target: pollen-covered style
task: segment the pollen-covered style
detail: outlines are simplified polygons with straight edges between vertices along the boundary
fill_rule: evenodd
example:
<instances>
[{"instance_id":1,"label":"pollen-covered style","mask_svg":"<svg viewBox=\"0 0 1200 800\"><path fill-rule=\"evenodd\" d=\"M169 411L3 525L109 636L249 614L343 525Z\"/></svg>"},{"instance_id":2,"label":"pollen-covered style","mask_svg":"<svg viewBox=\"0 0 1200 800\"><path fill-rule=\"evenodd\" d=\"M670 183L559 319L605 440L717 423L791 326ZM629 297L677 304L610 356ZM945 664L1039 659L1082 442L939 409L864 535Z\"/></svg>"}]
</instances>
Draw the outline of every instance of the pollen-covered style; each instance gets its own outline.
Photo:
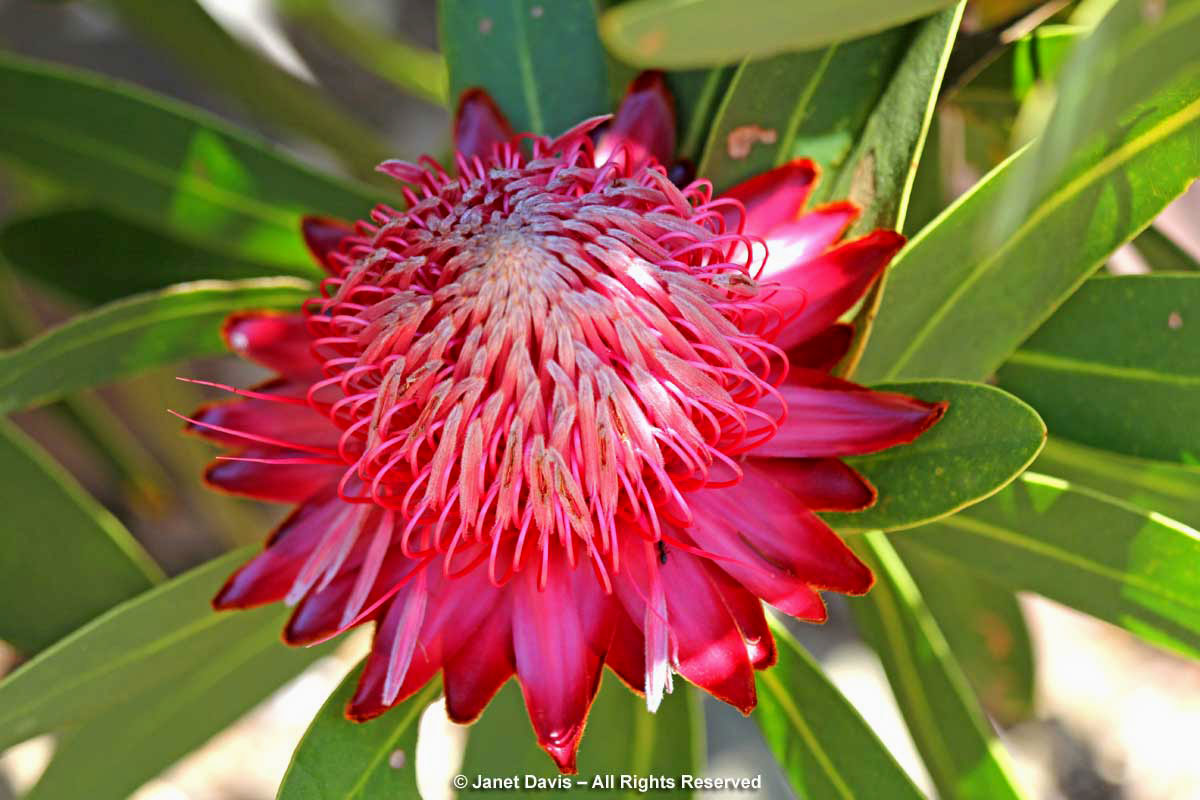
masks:
<instances>
[{"instance_id":1,"label":"pollen-covered style","mask_svg":"<svg viewBox=\"0 0 1200 800\"><path fill-rule=\"evenodd\" d=\"M512 134L503 116L480 90L464 94L456 120L457 156L452 174L430 159L380 166L405 185L406 210L381 206L356 225L307 219L304 236L330 276L300 314L235 316L225 330L232 349L281 374L232 403L205 407L191 420L195 430L239 450L208 470L212 485L254 497L298 505L260 554L231 578L214 602L222 610L284 601L297 607L284 635L291 644L311 644L367 621L376 621L373 649L348 714L371 719L417 691L441 670L450 717L470 722L510 676L519 679L538 740L563 771L572 771L585 719L606 664L655 709L676 673L747 713L755 704L754 673L776 659L760 600L803 620L825 619L819 589L862 594L872 574L813 511L863 509L875 500L875 490L837 458L911 441L939 418L944 408L852 385L828 374L849 348L852 329L838 321L880 274L904 240L888 230L841 242L858 211L846 202L804 211L816 170L807 160L788 163L715 198L703 179L679 188L667 177L675 136L670 97L658 75L639 77L613 120L591 119L556 139Z\"/></svg>"}]
</instances>

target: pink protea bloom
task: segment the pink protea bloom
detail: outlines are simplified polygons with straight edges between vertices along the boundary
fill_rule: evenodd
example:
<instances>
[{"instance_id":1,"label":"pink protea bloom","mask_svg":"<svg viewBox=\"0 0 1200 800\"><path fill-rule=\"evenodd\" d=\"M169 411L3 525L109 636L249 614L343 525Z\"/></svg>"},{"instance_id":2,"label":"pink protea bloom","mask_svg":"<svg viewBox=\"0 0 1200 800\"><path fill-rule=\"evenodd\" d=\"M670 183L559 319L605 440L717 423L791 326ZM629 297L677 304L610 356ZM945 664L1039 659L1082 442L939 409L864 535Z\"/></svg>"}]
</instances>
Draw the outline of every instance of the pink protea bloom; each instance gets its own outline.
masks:
<instances>
[{"instance_id":1,"label":"pink protea bloom","mask_svg":"<svg viewBox=\"0 0 1200 800\"><path fill-rule=\"evenodd\" d=\"M380 206L353 227L320 218L305 221L305 239L330 276L299 315L252 313L231 318L224 331L233 350L281 375L229 404L205 407L191 421L197 432L241 450L211 467L206 478L217 488L298 506L259 555L234 574L213 602L221 610L282 601L296 607L283 636L295 646L319 642L365 622L376 621L373 649L347 714L358 721L374 717L420 690L440 669L450 718L469 723L513 674L519 681L538 741L564 772L575 771L575 752L605 664L655 709L677 674L747 713L756 703L753 671L772 665L776 654L760 600L802 620L825 620L820 590L864 594L873 575L813 511L863 509L875 501L875 490L839 459L911 441L940 418L944 407L853 385L828 374L849 347L852 329L838 320L879 276L904 239L884 229L845 243L840 239L859 211L847 202L803 211L817 172L808 160L788 163L714 198L705 180L679 188L666 177L675 137L671 99L658 75L639 77L610 125L596 136L604 118L591 119L555 139L515 134L483 91L465 93L456 117L456 175L429 159L379 167L405 185L406 211Z\"/></svg>"}]
</instances>

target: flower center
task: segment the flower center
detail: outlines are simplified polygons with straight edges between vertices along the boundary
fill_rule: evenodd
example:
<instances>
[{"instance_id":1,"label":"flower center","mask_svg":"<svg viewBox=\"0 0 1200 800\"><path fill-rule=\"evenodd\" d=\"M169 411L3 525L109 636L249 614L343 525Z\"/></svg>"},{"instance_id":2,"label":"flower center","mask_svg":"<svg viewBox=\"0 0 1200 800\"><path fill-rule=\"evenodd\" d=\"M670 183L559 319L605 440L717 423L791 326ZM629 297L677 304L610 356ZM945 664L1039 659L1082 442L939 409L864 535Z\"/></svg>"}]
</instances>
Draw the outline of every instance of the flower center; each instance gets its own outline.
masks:
<instances>
[{"instance_id":1,"label":"flower center","mask_svg":"<svg viewBox=\"0 0 1200 800\"><path fill-rule=\"evenodd\" d=\"M344 267L307 311L327 377L310 392L310 402L344 429L340 450L349 465L342 494L401 512L407 521L404 548L445 550L465 541L511 539L517 564L529 536L543 552L550 542L602 552L614 550L619 520L659 539L661 519L688 525L687 491L740 478L735 456L771 436L779 422L755 408L786 370L786 358L768 343L777 324L747 263L734 263L734 254L751 252L744 237L728 230L705 182L677 189L657 165L630 170L619 160L596 166L588 137L579 134L554 144L535 139L532 160L509 144L490 165L459 158L459 177L450 177L434 164L395 168L424 195L406 189L410 207L405 213L382 206L343 250Z\"/></svg>"}]
</instances>

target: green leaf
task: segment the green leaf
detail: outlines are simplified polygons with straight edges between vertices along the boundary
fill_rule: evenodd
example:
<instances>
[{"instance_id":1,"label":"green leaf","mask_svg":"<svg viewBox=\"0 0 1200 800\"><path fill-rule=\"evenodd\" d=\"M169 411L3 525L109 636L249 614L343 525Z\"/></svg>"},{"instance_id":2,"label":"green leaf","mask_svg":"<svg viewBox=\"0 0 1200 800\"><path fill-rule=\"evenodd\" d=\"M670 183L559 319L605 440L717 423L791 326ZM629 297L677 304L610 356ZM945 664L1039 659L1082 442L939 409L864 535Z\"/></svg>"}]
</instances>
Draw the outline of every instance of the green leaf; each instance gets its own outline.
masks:
<instances>
[{"instance_id":1,"label":"green leaf","mask_svg":"<svg viewBox=\"0 0 1200 800\"><path fill-rule=\"evenodd\" d=\"M0 414L46 403L78 390L106 383L147 369L195 357L225 353L220 334L221 323L232 312L243 309L296 309L313 291L308 283L296 279L278 278L236 282L206 281L178 285L115 302L78 316L15 349L0 354Z\"/></svg>"},{"instance_id":2,"label":"green leaf","mask_svg":"<svg viewBox=\"0 0 1200 800\"><path fill-rule=\"evenodd\" d=\"M1195 329L1200 323L1200 274L1104 276L1087 281L998 371L998 384L1038 407L1054 434L1097 448L1148 458L1200 466L1200 426L1195 425L1200 403L1200 338Z\"/></svg>"},{"instance_id":3,"label":"green leaf","mask_svg":"<svg viewBox=\"0 0 1200 800\"><path fill-rule=\"evenodd\" d=\"M228 256L122 218L102 208L60 210L12 221L0 229L0 256L22 273L60 292L91 305L115 300L136 293L162 288L174 283L204 279L234 279L270 276L284 272L317 280L324 275L315 263L283 268Z\"/></svg>"},{"instance_id":4,"label":"green leaf","mask_svg":"<svg viewBox=\"0 0 1200 800\"><path fill-rule=\"evenodd\" d=\"M481 86L489 91L516 130L555 136L589 117L609 112L607 61L596 31L594 0L438 0L440 37L449 70L451 103L455 103L464 89Z\"/></svg>"},{"instance_id":5,"label":"green leaf","mask_svg":"<svg viewBox=\"0 0 1200 800\"><path fill-rule=\"evenodd\" d=\"M994 498L953 516L902 535L910 545L941 555L1015 589L1032 591L1124 628L1154 644L1200 659L1200 533L1184 524L1053 477L1028 472Z\"/></svg>"},{"instance_id":6,"label":"green leaf","mask_svg":"<svg viewBox=\"0 0 1200 800\"><path fill-rule=\"evenodd\" d=\"M1005 162L910 241L889 270L887 298L875 321L875 329L855 377L863 382L937 376L979 379L991 373L1052 313L1115 248L1132 238L1200 173L1200 163L1193 157L1200 145L1200 84L1199 80L1161 93L1123 122L1122 132L1080 152L1059 184L1042 198L1024 221L997 241L994 224L1011 182L1021 179L1027 149Z\"/></svg>"},{"instance_id":7,"label":"green leaf","mask_svg":"<svg viewBox=\"0 0 1200 800\"><path fill-rule=\"evenodd\" d=\"M1155 226L1150 225L1133 242L1134 247L1147 263L1151 270L1158 272L1177 271L1200 271L1200 262L1188 253Z\"/></svg>"},{"instance_id":8,"label":"green leaf","mask_svg":"<svg viewBox=\"0 0 1200 800\"><path fill-rule=\"evenodd\" d=\"M953 4L953 0L849 0L805 4L801 10L788 0L639 0L622 4L606 13L600 23L605 42L620 59L642 66L676 69L723 64L749 57L762 57L789 51L810 50L832 43L860 38L922 17Z\"/></svg>"},{"instance_id":9,"label":"green leaf","mask_svg":"<svg viewBox=\"0 0 1200 800\"><path fill-rule=\"evenodd\" d=\"M222 641L184 673L118 704L59 737L52 762L24 800L76 800L81 782L87 782L87 796L96 800L122 800L147 781L233 723L320 656L329 654L331 647L287 648L279 642L277 614L270 625Z\"/></svg>"},{"instance_id":10,"label":"green leaf","mask_svg":"<svg viewBox=\"0 0 1200 800\"><path fill-rule=\"evenodd\" d=\"M1023 612L1012 591L984 577L968 573L943 559L908 546L906 537L893 537L891 541L916 583L928 608L972 687L990 716L1007 726L1029 719L1034 711L1034 659L1032 643Z\"/></svg>"},{"instance_id":11,"label":"green leaf","mask_svg":"<svg viewBox=\"0 0 1200 800\"><path fill-rule=\"evenodd\" d=\"M913 443L891 448L876 454L846 458L846 462L863 475L879 490L879 501L868 510L852 513L826 513L821 516L840 530L896 529L914 526L955 512L992 494L1012 480L1030 464L1045 442L1046 428L1035 411L1022 401L988 385L949 381L922 381L909 383L875 385L871 388L911 395L927 402L945 402L949 404L944 417Z\"/></svg>"},{"instance_id":12,"label":"green leaf","mask_svg":"<svg viewBox=\"0 0 1200 800\"><path fill-rule=\"evenodd\" d=\"M300 216L305 213L321 213L351 219L362 217L378 199L376 191L349 182L320 175L206 114L176 102L93 75L0 54L0 156L24 163L88 196L90 200L231 256L286 268L309 267L311 259L299 235Z\"/></svg>"},{"instance_id":13,"label":"green leaf","mask_svg":"<svg viewBox=\"0 0 1200 800\"><path fill-rule=\"evenodd\" d=\"M236 98L247 112L269 123L281 124L327 146L358 174L369 175L377 164L392 156L383 138L369 128L349 110L331 102L330 94L321 90L319 84L296 77L253 48L245 46L219 24L197 0L177 0L156 6L154 13L148 13L144 0L105 0L104 4L116 12L124 24L141 39L159 47L164 54L181 64L205 83L216 86L226 95Z\"/></svg>"},{"instance_id":14,"label":"green leaf","mask_svg":"<svg viewBox=\"0 0 1200 800\"><path fill-rule=\"evenodd\" d=\"M722 191L744 180L799 157L811 158L822 170L822 181L836 179L835 169L844 162L885 89L895 67L912 35L910 28L898 28L865 38L812 51L786 54L758 61L744 61L736 70L713 121L697 173L713 182L716 191Z\"/></svg>"},{"instance_id":15,"label":"green leaf","mask_svg":"<svg viewBox=\"0 0 1200 800\"><path fill-rule=\"evenodd\" d=\"M879 655L910 732L941 797L988 800L1022 797L1009 772L1008 758L979 707L967 681L902 561L882 533L875 531L850 539L850 544L876 575L876 584L865 597L851 600L851 608L862 634Z\"/></svg>"},{"instance_id":16,"label":"green leaf","mask_svg":"<svg viewBox=\"0 0 1200 800\"><path fill-rule=\"evenodd\" d=\"M776 619L768 617L777 643L778 663L769 670L756 673L759 705L752 716L799 798L888 798L892 800L919 799L923 796L856 710L837 689L810 656Z\"/></svg>"},{"instance_id":17,"label":"green leaf","mask_svg":"<svg viewBox=\"0 0 1200 800\"><path fill-rule=\"evenodd\" d=\"M1155 511L1195 528L1200 528L1200 470L1161 462L1142 460L1086 447L1055 437L1050 437L1046 446L1032 467L1034 471L1065 479L1073 485L1095 490L1110 497L1130 503L1147 511Z\"/></svg>"},{"instance_id":18,"label":"green leaf","mask_svg":"<svg viewBox=\"0 0 1200 800\"><path fill-rule=\"evenodd\" d=\"M735 73L732 67L671 72L666 75L668 86L674 98L678 133L677 153L680 158L695 162L699 160L711 126Z\"/></svg>"},{"instance_id":19,"label":"green leaf","mask_svg":"<svg viewBox=\"0 0 1200 800\"><path fill-rule=\"evenodd\" d=\"M5 508L5 521L0 546L0 607L10 610L0 617L0 638L28 653L39 651L125 599L146 590L163 577L160 570L121 523L89 495L76 481L33 441L8 421L0 419L0 507Z\"/></svg>"},{"instance_id":20,"label":"green leaf","mask_svg":"<svg viewBox=\"0 0 1200 800\"><path fill-rule=\"evenodd\" d=\"M366 723L354 723L345 718L345 709L355 690L362 670L361 665L350 672L321 708L295 751L278 793L278 800L369 800L373 798L417 797L416 774L416 750L418 726L421 714L439 694L440 684L433 680L416 694L383 716ZM392 766L393 753L403 754L401 766Z\"/></svg>"},{"instance_id":21,"label":"green leaf","mask_svg":"<svg viewBox=\"0 0 1200 800\"><path fill-rule=\"evenodd\" d=\"M658 711L652 715L647 711L644 699L634 694L612 674L606 674L588 717L588 727L582 739L578 757L580 772L572 781L591 781L611 775L662 776L676 779L683 774L703 773L704 746L703 717L699 705L699 696L678 680L674 694L665 695ZM471 726L461 773L470 776L537 776L548 780L560 777L552 761L536 744L518 684L511 680L490 703L478 722ZM577 785L574 791L538 790L537 797L556 798L577 794L583 788ZM495 792L460 790L459 797L495 796ZM673 797L692 796L677 786L675 791L655 793ZM613 796L612 792L600 792L601 796Z\"/></svg>"},{"instance_id":22,"label":"green leaf","mask_svg":"<svg viewBox=\"0 0 1200 800\"><path fill-rule=\"evenodd\" d=\"M0 750L37 735L76 726L116 708L205 665L213 663L237 651L241 643L257 636L269 636L276 641L288 610L273 606L249 611L214 613L209 601L234 569L254 555L253 545L225 555L119 605L48 648L0 682Z\"/></svg>"}]
</instances>

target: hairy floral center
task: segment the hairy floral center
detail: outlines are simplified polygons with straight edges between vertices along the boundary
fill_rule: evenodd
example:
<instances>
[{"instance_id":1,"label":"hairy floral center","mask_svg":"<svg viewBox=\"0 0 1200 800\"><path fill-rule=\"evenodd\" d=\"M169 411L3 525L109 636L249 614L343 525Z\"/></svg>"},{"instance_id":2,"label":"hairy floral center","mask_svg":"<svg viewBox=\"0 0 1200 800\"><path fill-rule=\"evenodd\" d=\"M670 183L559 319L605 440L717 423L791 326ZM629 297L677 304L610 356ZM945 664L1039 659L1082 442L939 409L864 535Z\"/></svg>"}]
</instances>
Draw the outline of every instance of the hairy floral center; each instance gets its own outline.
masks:
<instances>
[{"instance_id":1,"label":"hairy floral center","mask_svg":"<svg viewBox=\"0 0 1200 800\"><path fill-rule=\"evenodd\" d=\"M729 231L706 182L677 189L657 164L630 170L621 158L596 166L589 137L577 130L554 143L535 138L530 159L514 144L505 145L490 163L459 158L456 178L429 161L422 167L391 162L388 171L418 188L407 190L408 212L381 206L342 248L340 272L308 307L309 325L327 377L310 391L309 401L343 429L340 450L349 467L340 489L348 499L366 501L403 514L405 552L448 551L467 541L509 542L516 569L526 551L546 551L557 540L572 558L581 548L593 556L614 551L619 520L659 539L661 519L687 525L686 491L739 479L735 456L774 434L778 421L756 408L786 370L786 358L769 343L779 322L764 302L751 265L734 259L753 250L737 231Z\"/></svg>"}]
</instances>

